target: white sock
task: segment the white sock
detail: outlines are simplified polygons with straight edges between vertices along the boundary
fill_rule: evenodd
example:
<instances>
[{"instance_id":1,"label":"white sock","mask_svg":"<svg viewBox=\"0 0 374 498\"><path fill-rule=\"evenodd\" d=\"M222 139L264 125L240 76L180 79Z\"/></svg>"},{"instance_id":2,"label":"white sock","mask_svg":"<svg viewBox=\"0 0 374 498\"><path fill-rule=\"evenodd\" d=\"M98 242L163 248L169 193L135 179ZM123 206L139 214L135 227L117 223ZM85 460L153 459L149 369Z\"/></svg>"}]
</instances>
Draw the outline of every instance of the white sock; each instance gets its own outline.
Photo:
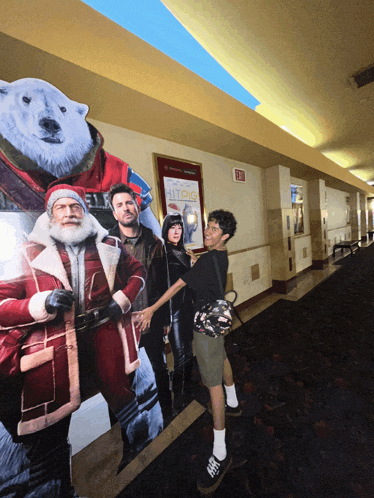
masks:
<instances>
[{"instance_id":1,"label":"white sock","mask_svg":"<svg viewBox=\"0 0 374 498\"><path fill-rule=\"evenodd\" d=\"M227 405L231 407L231 408L235 408L239 405L238 401L235 388L235 384L231 385L233 386L228 386L224 385L226 393L226 401Z\"/></svg>"},{"instance_id":2,"label":"white sock","mask_svg":"<svg viewBox=\"0 0 374 498\"><path fill-rule=\"evenodd\" d=\"M217 430L213 429L214 435L213 455L219 460L223 460L226 458L227 454L225 439L225 429L221 430Z\"/></svg>"}]
</instances>

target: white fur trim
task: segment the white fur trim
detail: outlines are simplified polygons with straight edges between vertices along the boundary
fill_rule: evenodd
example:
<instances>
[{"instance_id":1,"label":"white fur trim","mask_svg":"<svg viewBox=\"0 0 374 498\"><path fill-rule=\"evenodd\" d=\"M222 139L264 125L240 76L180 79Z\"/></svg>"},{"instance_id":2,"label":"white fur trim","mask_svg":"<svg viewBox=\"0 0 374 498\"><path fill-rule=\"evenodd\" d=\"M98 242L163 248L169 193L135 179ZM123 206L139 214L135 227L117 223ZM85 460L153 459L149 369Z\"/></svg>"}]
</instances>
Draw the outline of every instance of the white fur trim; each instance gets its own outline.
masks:
<instances>
[{"instance_id":1,"label":"white fur trim","mask_svg":"<svg viewBox=\"0 0 374 498\"><path fill-rule=\"evenodd\" d=\"M121 308L123 313L127 313L127 311L129 311L131 307L131 303L127 296L120 290L119 289L112 297Z\"/></svg>"},{"instance_id":2,"label":"white fur trim","mask_svg":"<svg viewBox=\"0 0 374 498\"><path fill-rule=\"evenodd\" d=\"M72 290L67 275L56 246L49 246L40 253L31 263L31 267L33 268L49 274L57 278L63 285L65 289Z\"/></svg>"},{"instance_id":3,"label":"white fur trim","mask_svg":"<svg viewBox=\"0 0 374 498\"><path fill-rule=\"evenodd\" d=\"M28 236L28 240L45 246L53 245L53 241L49 235L49 223L50 221L47 213L43 213L37 220L32 231Z\"/></svg>"},{"instance_id":4,"label":"white fur trim","mask_svg":"<svg viewBox=\"0 0 374 498\"><path fill-rule=\"evenodd\" d=\"M78 409L81 403L79 378L78 355L76 336L74 326L74 308L64 315L66 327L66 343L68 360L70 391L70 401L52 413L47 413L47 407L48 403L45 403L45 414L35 419L24 422L20 421L17 429L18 435L24 435L33 433L52 425Z\"/></svg>"},{"instance_id":5,"label":"white fur trim","mask_svg":"<svg viewBox=\"0 0 374 498\"><path fill-rule=\"evenodd\" d=\"M115 279L116 271L121 252L121 248L111 246L107 244L99 242L97 244L97 248L102 265L105 273L110 291L111 292L113 291Z\"/></svg>"},{"instance_id":6,"label":"white fur trim","mask_svg":"<svg viewBox=\"0 0 374 498\"><path fill-rule=\"evenodd\" d=\"M80 399L78 404L76 400L74 400L68 403L67 403L52 413L46 414L32 420L18 423L17 432L20 436L34 433L52 425L61 420L75 411L80 407ZM45 412L47 408L47 404L45 404Z\"/></svg>"},{"instance_id":7,"label":"white fur trim","mask_svg":"<svg viewBox=\"0 0 374 498\"><path fill-rule=\"evenodd\" d=\"M54 350L53 346L44 349L31 354L26 355L21 358L20 365L21 372L25 372L29 370L37 367L49 361L52 361L54 356Z\"/></svg>"},{"instance_id":8,"label":"white fur trim","mask_svg":"<svg viewBox=\"0 0 374 498\"><path fill-rule=\"evenodd\" d=\"M81 403L80 388L79 373L78 350L75 328L74 327L74 307L68 312L64 316L66 327L66 342L68 354L69 375L70 389L70 396L71 404L76 407L75 409L79 408Z\"/></svg>"},{"instance_id":9,"label":"white fur trim","mask_svg":"<svg viewBox=\"0 0 374 498\"><path fill-rule=\"evenodd\" d=\"M29 301L29 311L35 322L45 322L51 320L56 317L56 313L51 314L46 311L45 306L45 301L47 297L53 292L51 291L45 291L34 294Z\"/></svg>"}]
</instances>

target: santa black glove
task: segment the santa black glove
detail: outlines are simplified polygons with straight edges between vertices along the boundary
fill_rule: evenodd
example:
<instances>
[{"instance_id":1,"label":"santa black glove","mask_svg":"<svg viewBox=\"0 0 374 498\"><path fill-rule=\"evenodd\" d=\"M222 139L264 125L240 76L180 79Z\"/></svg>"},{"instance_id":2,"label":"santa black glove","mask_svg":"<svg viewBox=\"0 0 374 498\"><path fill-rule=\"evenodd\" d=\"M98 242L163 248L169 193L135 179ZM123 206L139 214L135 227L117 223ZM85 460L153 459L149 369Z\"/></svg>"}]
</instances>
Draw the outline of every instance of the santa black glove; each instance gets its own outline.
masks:
<instances>
[{"instance_id":1,"label":"santa black glove","mask_svg":"<svg viewBox=\"0 0 374 498\"><path fill-rule=\"evenodd\" d=\"M69 311L73 305L74 299L72 291L67 290L63 289L54 289L52 293L48 295L45 301L45 308L48 313L51 314L58 312L62 312L63 313Z\"/></svg>"},{"instance_id":2,"label":"santa black glove","mask_svg":"<svg viewBox=\"0 0 374 498\"><path fill-rule=\"evenodd\" d=\"M122 314L122 310L118 303L117 303L113 298L109 304L108 303L107 310L107 314L113 321L117 321L121 318Z\"/></svg>"}]
</instances>

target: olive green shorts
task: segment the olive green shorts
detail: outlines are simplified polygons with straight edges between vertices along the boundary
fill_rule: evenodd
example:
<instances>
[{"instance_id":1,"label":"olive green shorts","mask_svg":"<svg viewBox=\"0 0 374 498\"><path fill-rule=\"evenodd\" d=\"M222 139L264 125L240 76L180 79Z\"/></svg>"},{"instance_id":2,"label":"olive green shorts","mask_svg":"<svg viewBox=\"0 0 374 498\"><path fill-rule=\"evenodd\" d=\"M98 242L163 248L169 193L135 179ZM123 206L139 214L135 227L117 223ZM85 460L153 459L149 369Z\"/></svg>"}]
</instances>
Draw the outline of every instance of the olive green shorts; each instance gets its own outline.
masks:
<instances>
[{"instance_id":1,"label":"olive green shorts","mask_svg":"<svg viewBox=\"0 0 374 498\"><path fill-rule=\"evenodd\" d=\"M207 387L214 387L222 384L223 378L223 364L226 357L226 354L224 346L224 336L213 338L203 334L194 331L194 348L199 369L203 384Z\"/></svg>"}]
</instances>

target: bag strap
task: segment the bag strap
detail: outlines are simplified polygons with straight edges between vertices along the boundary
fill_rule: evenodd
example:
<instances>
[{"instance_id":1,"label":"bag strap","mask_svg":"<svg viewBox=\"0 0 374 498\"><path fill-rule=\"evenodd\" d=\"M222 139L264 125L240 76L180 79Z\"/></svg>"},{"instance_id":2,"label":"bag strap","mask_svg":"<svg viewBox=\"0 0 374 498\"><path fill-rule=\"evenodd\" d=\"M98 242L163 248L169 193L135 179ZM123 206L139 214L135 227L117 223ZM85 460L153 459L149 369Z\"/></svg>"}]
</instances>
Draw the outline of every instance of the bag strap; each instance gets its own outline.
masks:
<instances>
[{"instance_id":1,"label":"bag strap","mask_svg":"<svg viewBox=\"0 0 374 498\"><path fill-rule=\"evenodd\" d=\"M214 254L212 254L215 267L217 275L219 282L220 290L222 298L223 300L224 298L224 291L221 276L220 274L217 260Z\"/></svg>"},{"instance_id":2,"label":"bag strap","mask_svg":"<svg viewBox=\"0 0 374 498\"><path fill-rule=\"evenodd\" d=\"M169 289L171 286L170 274L169 267L169 263L167 251L166 246L166 242L163 242L163 248L165 252L166 269L167 275L167 283ZM170 326L172 327L173 321L172 300L170 298L169 303L170 322Z\"/></svg>"}]
</instances>

